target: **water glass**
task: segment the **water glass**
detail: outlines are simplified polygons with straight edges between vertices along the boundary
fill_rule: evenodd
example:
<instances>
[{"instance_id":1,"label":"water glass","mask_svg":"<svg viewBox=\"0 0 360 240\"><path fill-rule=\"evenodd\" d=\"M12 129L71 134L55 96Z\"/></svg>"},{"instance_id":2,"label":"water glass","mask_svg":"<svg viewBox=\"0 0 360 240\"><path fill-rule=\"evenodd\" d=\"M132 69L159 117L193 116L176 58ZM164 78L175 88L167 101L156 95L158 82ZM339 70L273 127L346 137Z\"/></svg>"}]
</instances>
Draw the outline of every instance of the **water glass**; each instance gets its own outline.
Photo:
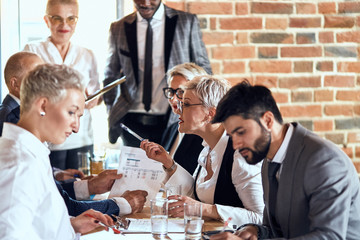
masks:
<instances>
[{"instance_id":1,"label":"water glass","mask_svg":"<svg viewBox=\"0 0 360 240\"><path fill-rule=\"evenodd\" d=\"M157 198L150 201L151 211L151 232L154 237L161 237L167 235L168 231L168 203L167 199L161 198Z\"/></svg>"},{"instance_id":2,"label":"water glass","mask_svg":"<svg viewBox=\"0 0 360 240\"><path fill-rule=\"evenodd\" d=\"M176 195L182 195L182 186L180 185L168 185L165 187L166 193L166 197L168 198L169 196ZM171 202L176 202L176 200L169 200L169 204Z\"/></svg>"},{"instance_id":3,"label":"water glass","mask_svg":"<svg viewBox=\"0 0 360 240\"><path fill-rule=\"evenodd\" d=\"M184 214L185 234L185 239L201 239L202 225L202 204L200 203L184 203Z\"/></svg>"},{"instance_id":4,"label":"water glass","mask_svg":"<svg viewBox=\"0 0 360 240\"><path fill-rule=\"evenodd\" d=\"M90 152L79 152L77 153L78 157L78 169L84 173L85 175L89 175L90 173L90 158L91 160Z\"/></svg>"}]
</instances>

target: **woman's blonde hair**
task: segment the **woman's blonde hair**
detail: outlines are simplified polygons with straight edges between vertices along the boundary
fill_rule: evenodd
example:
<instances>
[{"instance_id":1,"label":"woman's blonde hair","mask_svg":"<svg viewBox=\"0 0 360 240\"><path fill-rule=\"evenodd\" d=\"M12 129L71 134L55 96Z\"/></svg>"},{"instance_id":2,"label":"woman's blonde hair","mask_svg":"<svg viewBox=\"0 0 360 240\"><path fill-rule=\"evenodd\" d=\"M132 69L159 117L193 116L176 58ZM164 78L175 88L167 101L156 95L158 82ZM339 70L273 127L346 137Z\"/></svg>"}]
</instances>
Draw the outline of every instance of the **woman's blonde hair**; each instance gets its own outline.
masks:
<instances>
[{"instance_id":1,"label":"woman's blonde hair","mask_svg":"<svg viewBox=\"0 0 360 240\"><path fill-rule=\"evenodd\" d=\"M187 80L189 81L193 79L195 76L206 75L207 75L207 72L201 67L195 64L190 62L191 63L186 63L180 64L175 66L167 72L167 77L168 75L167 82L170 87L170 85L173 78L173 77L179 75L183 77Z\"/></svg>"},{"instance_id":2,"label":"woman's blonde hair","mask_svg":"<svg viewBox=\"0 0 360 240\"><path fill-rule=\"evenodd\" d=\"M49 0L47 1L46 10L46 14L49 14L50 13L50 9L54 6L59 4L60 5L75 5L77 7L77 11L78 13L79 5L77 0Z\"/></svg>"},{"instance_id":3,"label":"woman's blonde hair","mask_svg":"<svg viewBox=\"0 0 360 240\"><path fill-rule=\"evenodd\" d=\"M65 65L49 64L44 64L36 67L31 71L27 75L22 82L20 89L21 111L22 112L30 110L31 106L37 98L42 97L48 98L51 103L55 103L61 101L67 94L67 89L75 89L84 92L84 87L81 80L80 74L75 70Z\"/></svg>"},{"instance_id":4,"label":"woman's blonde hair","mask_svg":"<svg viewBox=\"0 0 360 240\"><path fill-rule=\"evenodd\" d=\"M206 75L204 76L198 76L194 78L183 86L185 90L194 90L196 94L205 107L209 108L214 107L216 108L219 102L231 87L230 83L225 79L218 78L210 75Z\"/></svg>"}]
</instances>

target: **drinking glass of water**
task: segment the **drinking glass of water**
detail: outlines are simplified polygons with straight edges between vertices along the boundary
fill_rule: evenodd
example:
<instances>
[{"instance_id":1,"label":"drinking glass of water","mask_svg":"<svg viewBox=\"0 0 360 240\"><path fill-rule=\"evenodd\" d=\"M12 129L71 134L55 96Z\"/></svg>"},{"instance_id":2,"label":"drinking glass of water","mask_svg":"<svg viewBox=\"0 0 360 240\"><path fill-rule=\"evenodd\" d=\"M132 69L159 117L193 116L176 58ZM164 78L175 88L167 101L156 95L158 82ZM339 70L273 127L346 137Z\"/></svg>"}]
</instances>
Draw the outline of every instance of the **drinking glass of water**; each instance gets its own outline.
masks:
<instances>
[{"instance_id":1,"label":"drinking glass of water","mask_svg":"<svg viewBox=\"0 0 360 240\"><path fill-rule=\"evenodd\" d=\"M202 225L203 221L202 220L202 204L200 203L184 203L184 214L185 234L185 239L201 239Z\"/></svg>"},{"instance_id":2,"label":"drinking glass of water","mask_svg":"<svg viewBox=\"0 0 360 240\"><path fill-rule=\"evenodd\" d=\"M164 198L157 198L150 201L151 211L151 232L154 237L162 237L168 234L168 200Z\"/></svg>"},{"instance_id":3,"label":"drinking glass of water","mask_svg":"<svg viewBox=\"0 0 360 240\"><path fill-rule=\"evenodd\" d=\"M182 195L182 188L181 184L179 185L167 185L165 189L166 189L166 197L168 197L174 195L180 195L178 196ZM169 203L178 201L176 200L169 200Z\"/></svg>"}]
</instances>

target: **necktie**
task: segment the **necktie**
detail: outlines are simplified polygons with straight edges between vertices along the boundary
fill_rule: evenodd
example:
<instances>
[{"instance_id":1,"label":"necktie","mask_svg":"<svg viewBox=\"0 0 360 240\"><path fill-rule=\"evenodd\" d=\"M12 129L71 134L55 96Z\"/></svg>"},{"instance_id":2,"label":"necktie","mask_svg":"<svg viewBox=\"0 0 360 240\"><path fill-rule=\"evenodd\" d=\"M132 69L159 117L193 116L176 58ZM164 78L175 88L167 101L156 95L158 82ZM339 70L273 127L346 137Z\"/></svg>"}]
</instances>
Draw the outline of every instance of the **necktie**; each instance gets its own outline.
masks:
<instances>
[{"instance_id":1,"label":"necktie","mask_svg":"<svg viewBox=\"0 0 360 240\"><path fill-rule=\"evenodd\" d=\"M143 93L143 101L145 108L146 112L150 110L152 96L152 44L153 46L152 41L153 40L151 23L152 18L148 19L145 19L148 21L148 25L146 35L145 55L144 72Z\"/></svg>"},{"instance_id":2,"label":"necktie","mask_svg":"<svg viewBox=\"0 0 360 240\"><path fill-rule=\"evenodd\" d=\"M280 163L271 162L268 166L268 170L269 190L269 213L272 225L277 233L281 232L280 228L275 218L275 212L277 200L278 182L276 178L276 174L278 171L281 165Z\"/></svg>"}]
</instances>

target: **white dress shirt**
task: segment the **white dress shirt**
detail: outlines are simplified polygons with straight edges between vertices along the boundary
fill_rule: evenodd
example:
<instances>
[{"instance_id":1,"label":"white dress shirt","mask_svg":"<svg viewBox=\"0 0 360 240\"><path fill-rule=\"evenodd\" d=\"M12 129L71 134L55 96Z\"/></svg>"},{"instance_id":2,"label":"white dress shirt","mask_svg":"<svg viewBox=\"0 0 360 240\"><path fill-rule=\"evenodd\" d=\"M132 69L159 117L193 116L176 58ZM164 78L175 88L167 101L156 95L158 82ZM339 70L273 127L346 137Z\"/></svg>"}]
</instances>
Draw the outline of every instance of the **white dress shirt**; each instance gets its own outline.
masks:
<instances>
[{"instance_id":1,"label":"white dress shirt","mask_svg":"<svg viewBox=\"0 0 360 240\"><path fill-rule=\"evenodd\" d=\"M232 181L239 196L244 206L244 208L235 207L216 204L216 207L219 214L224 221L230 217L232 218L231 223L239 225L247 223L262 223L262 216L264 208L262 183L261 180L261 163L254 165L248 164L238 151L235 151L232 172ZM208 145L205 141L203 142L204 148L200 154L198 160L199 165L192 176L185 169L178 165L176 171L169 179L165 185L176 184L182 184L183 193L189 196L193 197L194 181L196 174L202 165L196 184L196 192L199 198L203 203L213 204L215 189L224 154L229 139L225 131L216 145L211 151ZM205 167L208 154L210 154L211 164L213 175L209 180L205 181L205 177L208 175Z\"/></svg>"},{"instance_id":2,"label":"white dress shirt","mask_svg":"<svg viewBox=\"0 0 360 240\"><path fill-rule=\"evenodd\" d=\"M11 123L4 123L3 135L0 139L0 148L7 151L0 151L0 194L1 198L0 211L0 239L29 239L33 240L42 239L55 239L62 240L75 239L80 236L73 231L64 201L59 193L54 181L48 155L50 153L47 147L42 143L31 133Z\"/></svg>"},{"instance_id":3,"label":"white dress shirt","mask_svg":"<svg viewBox=\"0 0 360 240\"><path fill-rule=\"evenodd\" d=\"M78 71L82 76L82 82L84 86L86 86L88 93L91 94L98 90L100 86L96 60L92 51L71 43L67 54L65 60L63 60L56 46L47 37L47 40L28 44L24 47L24 51L28 51L36 53L47 63L64 64ZM51 150L64 150L78 148L94 144L93 143L93 132L90 111L86 108L83 115L80 119L80 127L78 133L70 135L63 144L55 145L51 143L49 146Z\"/></svg>"},{"instance_id":4,"label":"white dress shirt","mask_svg":"<svg viewBox=\"0 0 360 240\"><path fill-rule=\"evenodd\" d=\"M276 177L278 181L280 178L280 174L282 170L282 163L285 158L289 143L294 130L294 126L291 124L287 124L288 128L283 141L280 147L276 153L274 157L271 161L271 162L277 163L281 164L281 165L278 172L276 173ZM271 160L265 159L268 161L270 161Z\"/></svg>"},{"instance_id":5,"label":"white dress shirt","mask_svg":"<svg viewBox=\"0 0 360 240\"><path fill-rule=\"evenodd\" d=\"M151 108L149 112L158 115L165 114L168 108L168 102L164 100L162 88L167 87L165 75L164 50L165 46L164 42L165 30L165 10L164 5L160 2L160 6L153 16L150 24L151 24L153 33L152 66L152 99ZM138 50L139 76L139 85L138 94L132 107L130 112L146 112L144 109L144 104L142 103L143 93L144 72L146 33L148 25L148 21L145 19L137 12L137 44Z\"/></svg>"}]
</instances>

